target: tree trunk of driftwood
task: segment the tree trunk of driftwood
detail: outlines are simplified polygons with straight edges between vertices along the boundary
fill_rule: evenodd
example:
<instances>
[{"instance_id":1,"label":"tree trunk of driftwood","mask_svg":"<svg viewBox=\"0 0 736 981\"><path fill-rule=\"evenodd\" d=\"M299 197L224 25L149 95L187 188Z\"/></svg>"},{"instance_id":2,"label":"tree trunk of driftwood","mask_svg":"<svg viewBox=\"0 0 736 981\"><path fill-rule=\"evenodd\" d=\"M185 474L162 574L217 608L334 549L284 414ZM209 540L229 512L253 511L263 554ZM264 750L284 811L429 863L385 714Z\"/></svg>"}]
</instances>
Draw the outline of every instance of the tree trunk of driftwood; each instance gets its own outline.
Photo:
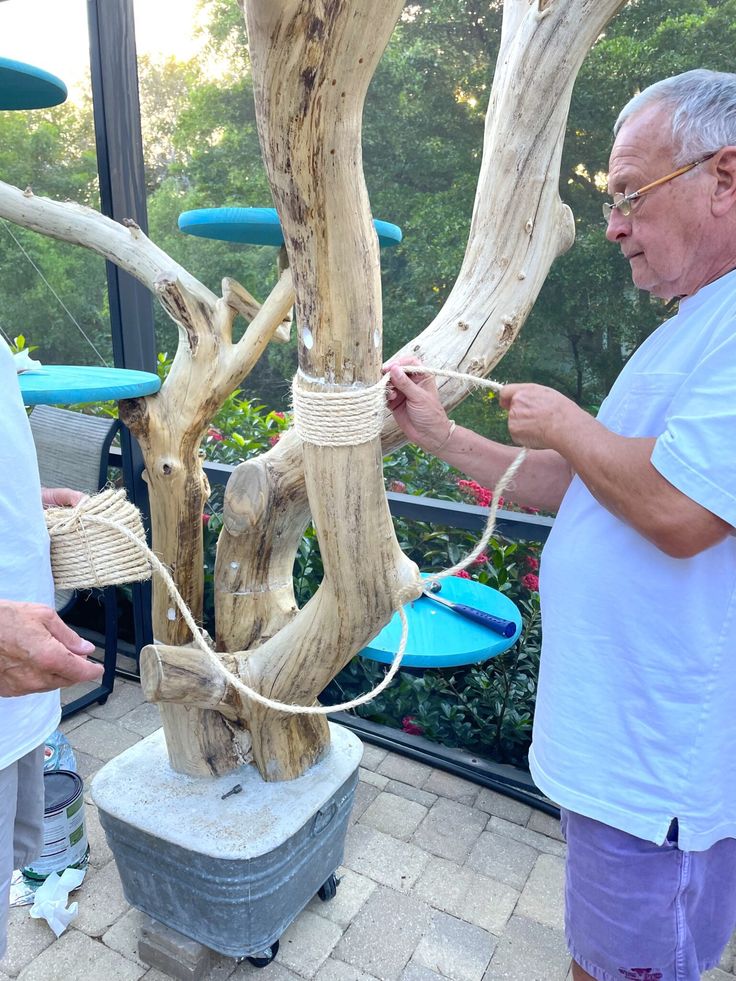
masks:
<instances>
[{"instance_id":1,"label":"tree trunk of driftwood","mask_svg":"<svg viewBox=\"0 0 736 981\"><path fill-rule=\"evenodd\" d=\"M121 405L121 416L141 444L151 504L152 539L158 556L168 566L186 605L200 623L203 615L203 552L202 515L210 492L198 449L210 420L244 374L248 373L289 309L292 301L291 277L288 271L263 308L243 306L244 291L230 280L223 282L223 299L207 305L188 302L176 282L159 282L161 300L180 326L181 339L177 355L162 391L155 397L130 401ZM251 737L241 721L225 718L221 713L181 704L162 703L161 712L171 762L175 769L198 776L226 772L249 759ZM189 630L163 584L154 579L153 624L155 642L170 645L182 645L191 641ZM232 324L237 312L248 313L253 319L240 344L232 345ZM202 393L198 399L188 395L192 392Z\"/></svg>"}]
</instances>

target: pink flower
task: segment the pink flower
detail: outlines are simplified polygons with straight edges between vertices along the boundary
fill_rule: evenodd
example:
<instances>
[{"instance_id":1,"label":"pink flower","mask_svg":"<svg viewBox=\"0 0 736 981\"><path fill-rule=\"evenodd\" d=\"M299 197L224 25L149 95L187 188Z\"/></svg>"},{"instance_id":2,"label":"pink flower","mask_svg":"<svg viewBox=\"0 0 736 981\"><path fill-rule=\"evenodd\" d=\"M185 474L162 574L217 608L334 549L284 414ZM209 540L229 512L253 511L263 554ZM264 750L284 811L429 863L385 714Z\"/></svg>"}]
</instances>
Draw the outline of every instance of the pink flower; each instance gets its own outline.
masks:
<instances>
[{"instance_id":1,"label":"pink flower","mask_svg":"<svg viewBox=\"0 0 736 981\"><path fill-rule=\"evenodd\" d=\"M528 573L520 579L523 586L531 591L538 591L539 585L539 580L538 576L532 573Z\"/></svg>"},{"instance_id":2,"label":"pink flower","mask_svg":"<svg viewBox=\"0 0 736 981\"><path fill-rule=\"evenodd\" d=\"M271 446L274 446L279 442L280 438L280 434L276 434L269 437L269 442Z\"/></svg>"},{"instance_id":3,"label":"pink flower","mask_svg":"<svg viewBox=\"0 0 736 981\"><path fill-rule=\"evenodd\" d=\"M457 487L464 493L471 497L477 505L484 507L490 506L493 496L493 492L489 489L482 486L475 481L461 479L457 481ZM500 504L503 505L503 500L500 500Z\"/></svg>"},{"instance_id":4,"label":"pink flower","mask_svg":"<svg viewBox=\"0 0 736 981\"><path fill-rule=\"evenodd\" d=\"M224 440L224 436L219 430L214 427L210 427L207 432L207 436L214 441L219 442Z\"/></svg>"},{"instance_id":5,"label":"pink flower","mask_svg":"<svg viewBox=\"0 0 736 981\"><path fill-rule=\"evenodd\" d=\"M525 556L525 563L527 568L532 572L536 572L539 568L539 561L536 557L529 555Z\"/></svg>"},{"instance_id":6,"label":"pink flower","mask_svg":"<svg viewBox=\"0 0 736 981\"><path fill-rule=\"evenodd\" d=\"M458 571L456 575L461 578L467 579L471 578L469 573L464 569Z\"/></svg>"},{"instance_id":7,"label":"pink flower","mask_svg":"<svg viewBox=\"0 0 736 981\"><path fill-rule=\"evenodd\" d=\"M208 526L210 519L210 514L204 513L202 515L202 522L204 526Z\"/></svg>"},{"instance_id":8,"label":"pink flower","mask_svg":"<svg viewBox=\"0 0 736 981\"><path fill-rule=\"evenodd\" d=\"M402 718L401 723L402 731L408 734L415 735L423 735L423 730L416 722L413 716L406 716Z\"/></svg>"},{"instance_id":9,"label":"pink flower","mask_svg":"<svg viewBox=\"0 0 736 981\"><path fill-rule=\"evenodd\" d=\"M405 482L398 480L391 480L388 486L388 490L393 492L400 493L406 493L407 488Z\"/></svg>"},{"instance_id":10,"label":"pink flower","mask_svg":"<svg viewBox=\"0 0 736 981\"><path fill-rule=\"evenodd\" d=\"M489 556L485 553L481 553L474 561L472 564L475 565L483 565L489 561Z\"/></svg>"},{"instance_id":11,"label":"pink flower","mask_svg":"<svg viewBox=\"0 0 736 981\"><path fill-rule=\"evenodd\" d=\"M273 412L274 417L283 420L287 417L286 416L284 412L276 411Z\"/></svg>"}]
</instances>

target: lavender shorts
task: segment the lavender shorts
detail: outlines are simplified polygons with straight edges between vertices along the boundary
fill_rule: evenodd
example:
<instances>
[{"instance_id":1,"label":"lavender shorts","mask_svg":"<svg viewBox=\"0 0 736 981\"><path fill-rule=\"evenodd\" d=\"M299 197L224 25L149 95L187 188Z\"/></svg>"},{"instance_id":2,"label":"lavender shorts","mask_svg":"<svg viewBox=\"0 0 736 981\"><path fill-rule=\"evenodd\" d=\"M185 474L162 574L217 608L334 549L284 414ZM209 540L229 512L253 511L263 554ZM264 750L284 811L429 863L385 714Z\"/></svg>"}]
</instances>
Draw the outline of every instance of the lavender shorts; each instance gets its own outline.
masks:
<instances>
[{"instance_id":1,"label":"lavender shorts","mask_svg":"<svg viewBox=\"0 0 736 981\"><path fill-rule=\"evenodd\" d=\"M673 821L666 842L659 846L575 813L562 810L561 827L567 842L565 929L568 945L574 960L597 981L699 981L702 972L717 965L736 925L736 838L720 840L707 851L693 852L680 851L677 842L677 821Z\"/></svg>"}]
</instances>

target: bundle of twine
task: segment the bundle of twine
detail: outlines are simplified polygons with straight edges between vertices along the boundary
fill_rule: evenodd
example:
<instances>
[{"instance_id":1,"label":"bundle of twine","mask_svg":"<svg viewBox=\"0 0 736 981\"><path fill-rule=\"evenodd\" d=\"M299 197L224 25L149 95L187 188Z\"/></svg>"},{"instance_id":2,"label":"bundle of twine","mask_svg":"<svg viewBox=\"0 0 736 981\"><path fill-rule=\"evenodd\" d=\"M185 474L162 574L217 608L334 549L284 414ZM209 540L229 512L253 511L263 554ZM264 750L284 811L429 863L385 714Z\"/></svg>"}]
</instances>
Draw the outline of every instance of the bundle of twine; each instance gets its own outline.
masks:
<instances>
[{"instance_id":1,"label":"bundle of twine","mask_svg":"<svg viewBox=\"0 0 736 981\"><path fill-rule=\"evenodd\" d=\"M124 489L107 489L98 494L85 498L76 507L54 507L46 509L45 516L51 543L51 564L55 587L76 589L99 588L149 579L152 573L147 551L145 534L140 513L127 499Z\"/></svg>"}]
</instances>

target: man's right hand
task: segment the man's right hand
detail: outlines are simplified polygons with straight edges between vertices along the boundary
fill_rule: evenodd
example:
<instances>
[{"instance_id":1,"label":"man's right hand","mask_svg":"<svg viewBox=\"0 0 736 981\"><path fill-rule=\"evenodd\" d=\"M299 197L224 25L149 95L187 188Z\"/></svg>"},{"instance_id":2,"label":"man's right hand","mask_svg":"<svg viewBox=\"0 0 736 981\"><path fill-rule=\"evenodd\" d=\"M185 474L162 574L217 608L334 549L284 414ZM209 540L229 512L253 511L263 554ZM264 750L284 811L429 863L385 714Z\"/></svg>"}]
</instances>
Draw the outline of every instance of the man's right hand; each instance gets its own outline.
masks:
<instances>
[{"instance_id":1,"label":"man's right hand","mask_svg":"<svg viewBox=\"0 0 736 981\"><path fill-rule=\"evenodd\" d=\"M83 681L96 681L102 676L103 666L89 661L87 657L95 648L64 623L53 609L39 604L0 601L0 696L6 697L53 690Z\"/></svg>"},{"instance_id":2,"label":"man's right hand","mask_svg":"<svg viewBox=\"0 0 736 981\"><path fill-rule=\"evenodd\" d=\"M403 370L405 365L421 366L421 361L415 357L403 357L388 362L384 367L384 372L389 372L391 382L388 395L388 407L393 414L396 422L411 441L430 453L435 453L437 449L446 445L450 427L450 422L441 403L434 377L428 374L413 373L410 375Z\"/></svg>"}]
</instances>

